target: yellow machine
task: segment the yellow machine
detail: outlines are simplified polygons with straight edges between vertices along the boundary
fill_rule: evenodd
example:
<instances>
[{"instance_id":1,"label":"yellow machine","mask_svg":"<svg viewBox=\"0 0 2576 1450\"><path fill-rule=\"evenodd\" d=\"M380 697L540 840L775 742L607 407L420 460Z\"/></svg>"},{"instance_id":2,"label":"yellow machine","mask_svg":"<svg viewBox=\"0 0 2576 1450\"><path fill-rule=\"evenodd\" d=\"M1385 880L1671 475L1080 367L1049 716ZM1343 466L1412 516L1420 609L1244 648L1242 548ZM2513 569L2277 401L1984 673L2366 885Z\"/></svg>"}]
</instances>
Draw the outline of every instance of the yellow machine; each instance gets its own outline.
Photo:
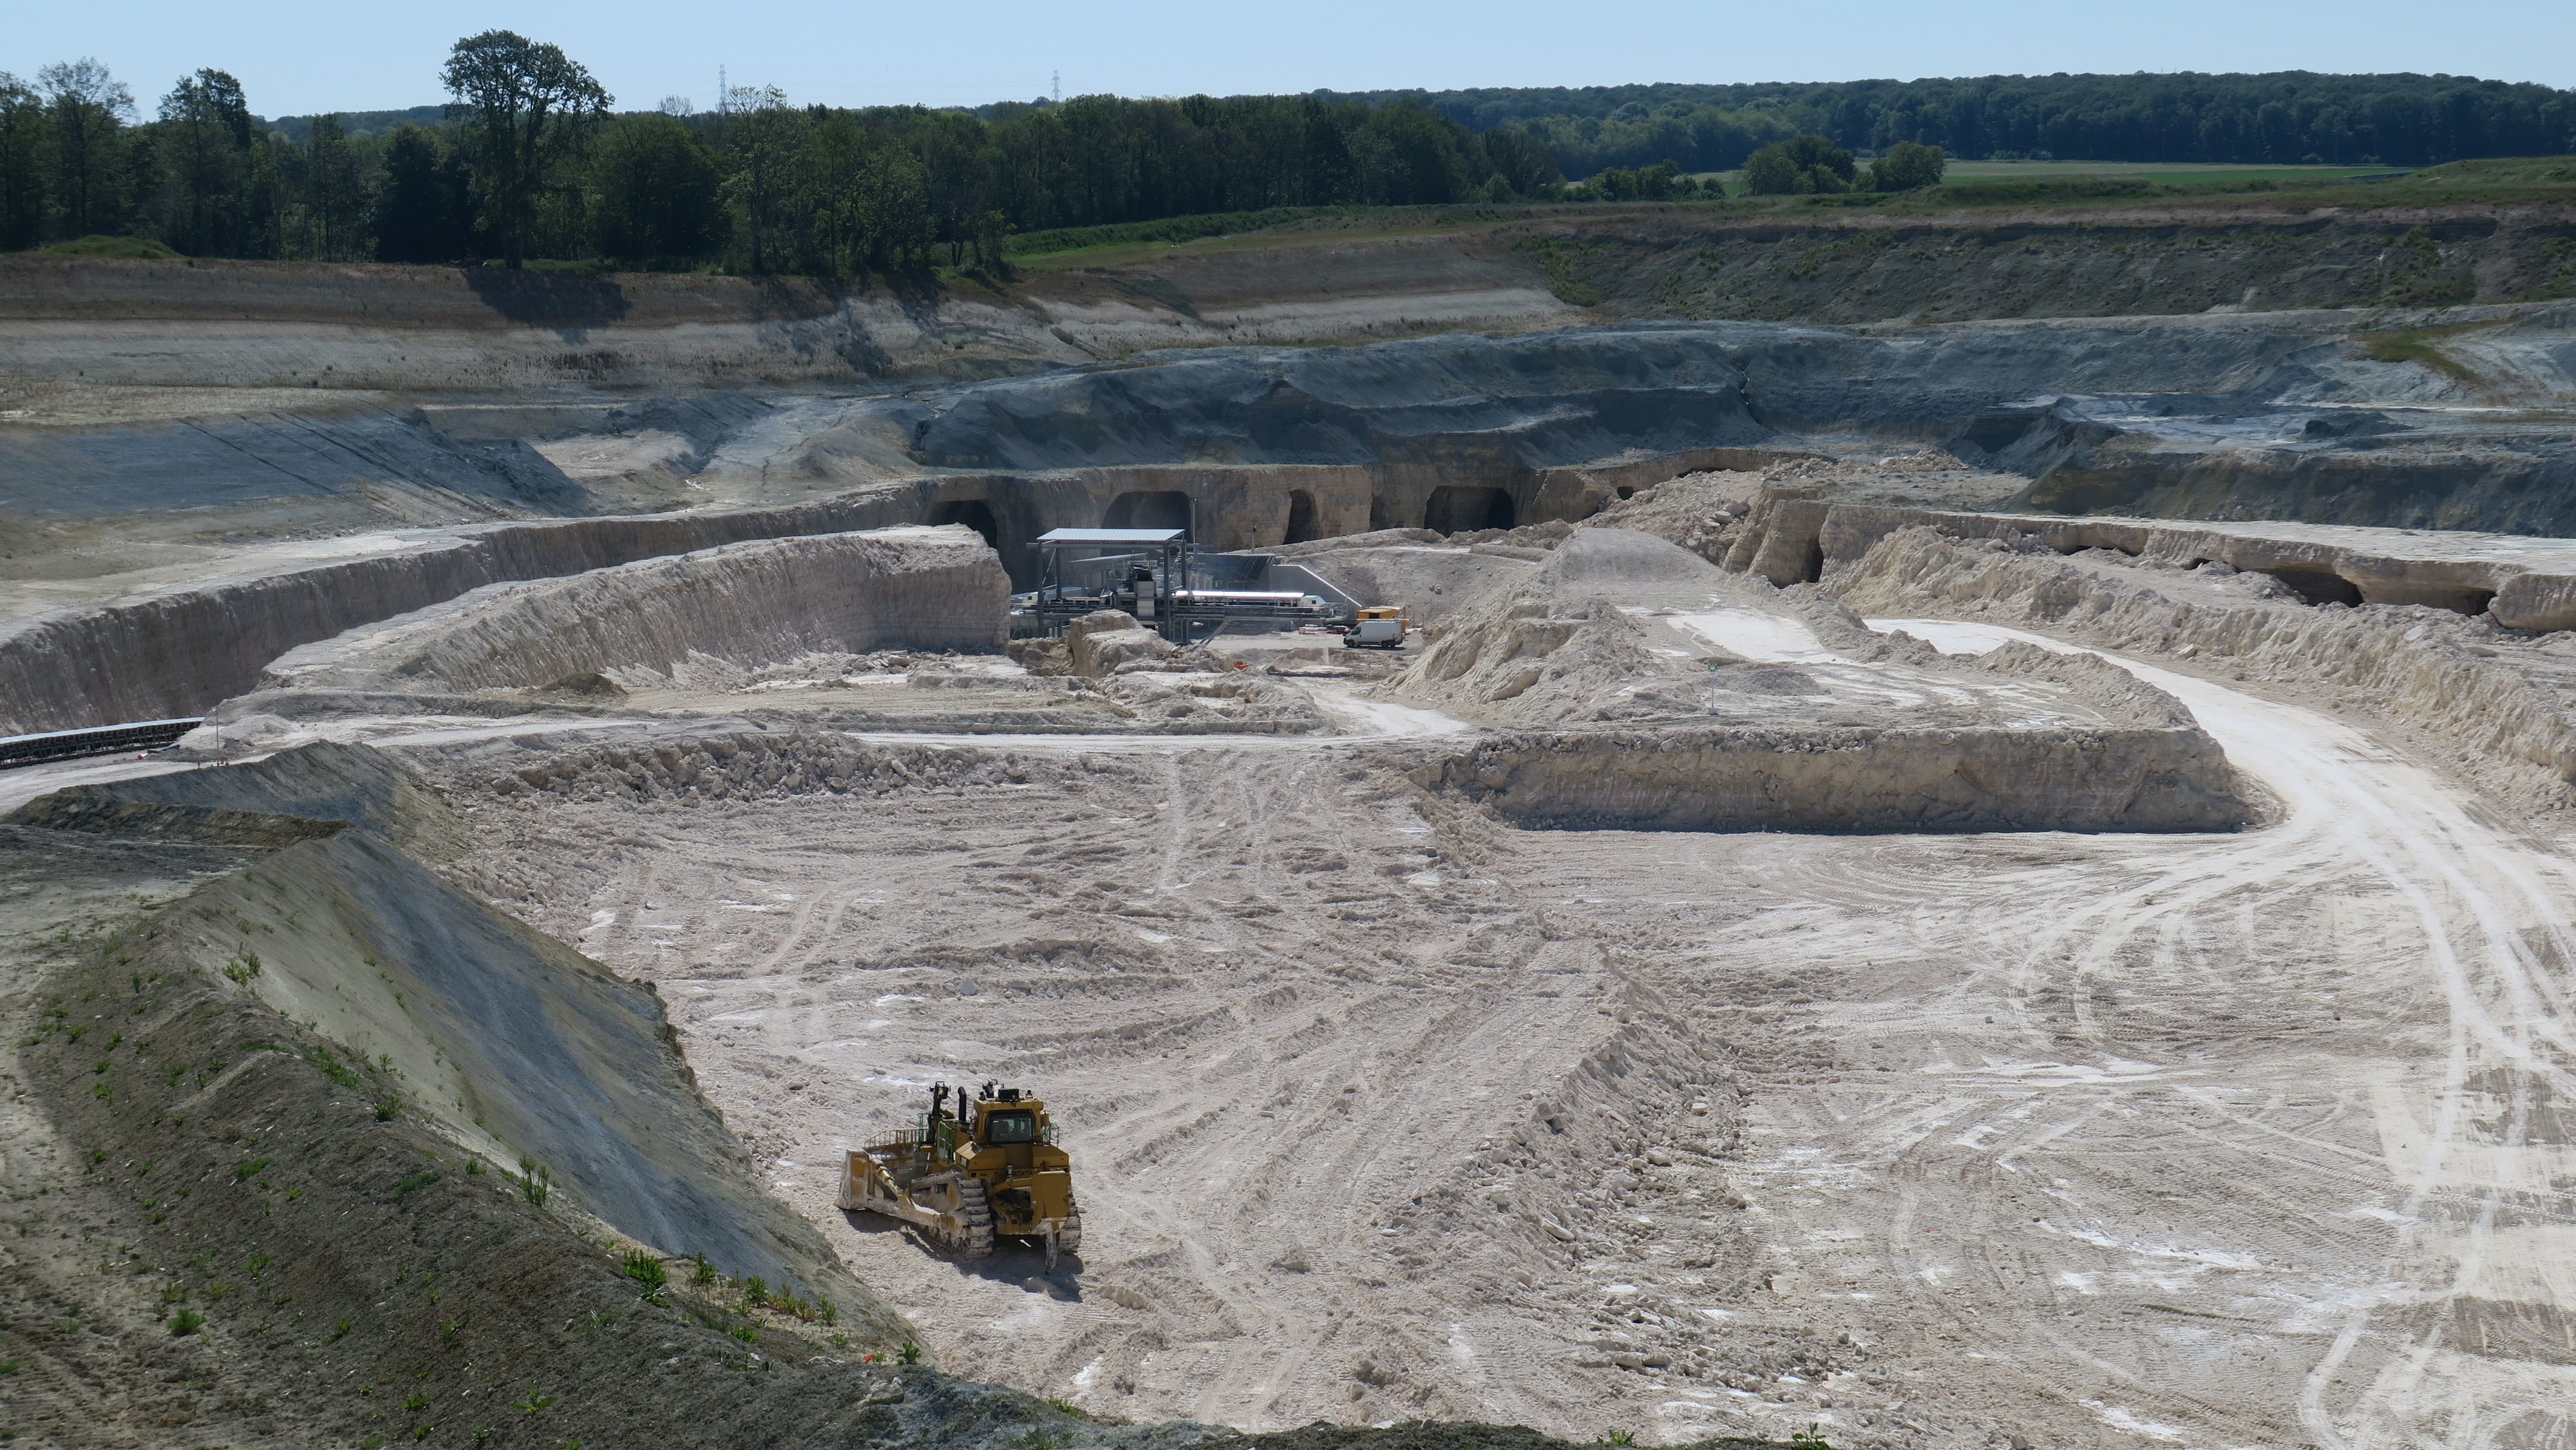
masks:
<instances>
[{"instance_id":1,"label":"yellow machine","mask_svg":"<svg viewBox=\"0 0 2576 1450\"><path fill-rule=\"evenodd\" d=\"M848 1152L838 1203L845 1210L879 1213L912 1224L964 1259L989 1256L1001 1237L1042 1243L1051 1270L1059 1252L1079 1252L1082 1222L1072 1189L1069 1154L1055 1144L1055 1132L1043 1102L1019 1090L985 1083L969 1105L964 1088L953 1089L938 1084L917 1129L898 1138Z\"/></svg>"},{"instance_id":2,"label":"yellow machine","mask_svg":"<svg viewBox=\"0 0 2576 1450\"><path fill-rule=\"evenodd\" d=\"M1345 647L1401 649L1410 624L1403 606L1371 606L1359 609L1353 623L1344 637Z\"/></svg>"}]
</instances>

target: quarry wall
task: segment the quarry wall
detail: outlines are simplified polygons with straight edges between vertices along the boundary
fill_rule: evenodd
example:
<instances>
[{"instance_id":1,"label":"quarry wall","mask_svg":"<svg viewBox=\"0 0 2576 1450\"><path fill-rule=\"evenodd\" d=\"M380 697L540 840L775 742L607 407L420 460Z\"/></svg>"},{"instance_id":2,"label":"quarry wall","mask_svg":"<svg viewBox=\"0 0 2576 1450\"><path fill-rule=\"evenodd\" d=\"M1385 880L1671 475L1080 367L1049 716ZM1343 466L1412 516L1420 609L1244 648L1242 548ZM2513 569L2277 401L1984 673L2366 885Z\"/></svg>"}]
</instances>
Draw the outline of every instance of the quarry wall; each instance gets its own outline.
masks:
<instances>
[{"instance_id":1,"label":"quarry wall","mask_svg":"<svg viewBox=\"0 0 2576 1450\"><path fill-rule=\"evenodd\" d=\"M746 665L778 662L813 652L856 654L891 645L923 650L997 651L1008 636L1009 585L992 550L972 530L951 525L752 541L545 580L488 585L443 603L288 652L262 672L262 688L456 691L531 689L610 670L640 668L666 673L699 653Z\"/></svg>"},{"instance_id":2,"label":"quarry wall","mask_svg":"<svg viewBox=\"0 0 2576 1450\"><path fill-rule=\"evenodd\" d=\"M1824 587L1847 606L1872 613L1966 614L2079 632L2107 647L2189 658L2289 684L2340 692L2348 704L2427 732L2445 745L2542 767L2563 779L2576 780L2576 727L2555 690L2499 651L2485 620L2366 607L2214 607L2159 590L2157 574L2142 569L2134 579L2086 568L2049 550L2019 550L1981 541L1963 542L1918 525L1886 535L1858 559L1837 567Z\"/></svg>"},{"instance_id":3,"label":"quarry wall","mask_svg":"<svg viewBox=\"0 0 2576 1450\"><path fill-rule=\"evenodd\" d=\"M564 575L751 538L869 528L912 521L920 507L908 491L765 510L486 525L416 539L390 553L165 589L113 605L50 612L0 625L0 731L21 733L132 719L194 715L252 686L264 665L290 649L374 621L419 609L494 582Z\"/></svg>"},{"instance_id":4,"label":"quarry wall","mask_svg":"<svg viewBox=\"0 0 2576 1450\"><path fill-rule=\"evenodd\" d=\"M2202 522L2161 519L1986 513L1840 503L1778 491L1761 496L1728 547L1724 566L1784 585L1818 579L1828 569L1857 562L1882 540L1905 529L1928 527L1955 538L2028 541L2063 555L2097 548L2187 568L2212 560L2279 578L2311 603L2426 605L2468 615L2487 614L2507 628L2549 632L2576 627L2576 545L2562 539L2258 522Z\"/></svg>"}]
</instances>

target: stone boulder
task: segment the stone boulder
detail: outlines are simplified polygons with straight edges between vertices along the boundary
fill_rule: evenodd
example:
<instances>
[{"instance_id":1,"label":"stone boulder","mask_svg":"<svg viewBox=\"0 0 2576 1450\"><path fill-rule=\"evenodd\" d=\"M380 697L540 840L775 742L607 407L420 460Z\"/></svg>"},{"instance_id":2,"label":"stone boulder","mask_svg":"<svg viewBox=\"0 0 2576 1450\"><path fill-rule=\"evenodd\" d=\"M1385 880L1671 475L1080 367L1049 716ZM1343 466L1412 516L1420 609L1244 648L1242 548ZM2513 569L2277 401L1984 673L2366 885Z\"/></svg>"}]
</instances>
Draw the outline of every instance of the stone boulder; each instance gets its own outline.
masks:
<instances>
[{"instance_id":1,"label":"stone boulder","mask_svg":"<svg viewBox=\"0 0 2576 1450\"><path fill-rule=\"evenodd\" d=\"M1178 649L1125 612L1103 609L1073 622L1068 628L1066 639L1074 673L1094 680L1130 670L1158 668Z\"/></svg>"}]
</instances>

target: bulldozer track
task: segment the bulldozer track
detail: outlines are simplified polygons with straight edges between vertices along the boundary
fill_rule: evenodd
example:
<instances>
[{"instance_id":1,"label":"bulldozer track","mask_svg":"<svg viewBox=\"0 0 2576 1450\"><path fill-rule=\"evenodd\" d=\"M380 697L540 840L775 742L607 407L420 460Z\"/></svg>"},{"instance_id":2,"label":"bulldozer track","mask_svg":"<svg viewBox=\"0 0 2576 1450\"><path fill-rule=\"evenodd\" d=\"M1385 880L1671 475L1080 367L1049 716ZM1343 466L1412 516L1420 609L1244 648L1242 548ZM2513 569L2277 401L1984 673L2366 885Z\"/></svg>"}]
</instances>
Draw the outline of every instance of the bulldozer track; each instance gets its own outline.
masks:
<instances>
[{"instance_id":1,"label":"bulldozer track","mask_svg":"<svg viewBox=\"0 0 2576 1450\"><path fill-rule=\"evenodd\" d=\"M961 1226L947 1235L946 1245L960 1257L971 1259L987 1258L994 1252L996 1239L987 1188L981 1181L961 1175L951 1188L955 1216Z\"/></svg>"}]
</instances>

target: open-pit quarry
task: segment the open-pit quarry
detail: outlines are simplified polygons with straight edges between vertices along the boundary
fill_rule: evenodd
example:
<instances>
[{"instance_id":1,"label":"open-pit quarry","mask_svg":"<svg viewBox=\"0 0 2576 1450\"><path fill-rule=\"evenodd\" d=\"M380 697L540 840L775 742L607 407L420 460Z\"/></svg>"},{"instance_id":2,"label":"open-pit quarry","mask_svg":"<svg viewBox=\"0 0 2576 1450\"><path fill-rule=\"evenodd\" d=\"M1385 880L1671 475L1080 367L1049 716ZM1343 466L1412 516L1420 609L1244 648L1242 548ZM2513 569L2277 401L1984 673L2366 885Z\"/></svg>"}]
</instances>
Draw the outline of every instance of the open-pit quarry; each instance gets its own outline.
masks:
<instances>
[{"instance_id":1,"label":"open-pit quarry","mask_svg":"<svg viewBox=\"0 0 2576 1450\"><path fill-rule=\"evenodd\" d=\"M2326 311L1870 326L1584 318L1495 262L1338 300L1261 300L1264 340L1080 357L1153 328L1139 288L971 308L744 319L711 283L590 318L574 364L544 350L571 322L447 306L417 326L422 375L390 323L207 321L101 262L124 320L0 339L93 412L0 424L0 743L27 762L0 771L0 1179L0 1404L20 1444L1134 1445L1396 1446L1823 1440L1836 1447L2576 1447L2576 541L2576 312L2548 303L2390 317ZM1025 1243L973 1260L837 1201L846 1150L910 1129L934 1084L994 1080L1040 1091L1072 1156L1084 1238L1055 1265ZM1059 529L1175 530L1234 570L1289 567L1418 626L1392 651L1247 621L1210 636L1108 611L1043 628L1039 540ZM240 372L264 328L354 378L316 388ZM2456 368L2370 358L2350 338L2399 323L2436 332ZM78 732L159 720L175 745L83 753ZM1460 330L1380 343L1352 333L1420 317Z\"/></svg>"}]
</instances>

